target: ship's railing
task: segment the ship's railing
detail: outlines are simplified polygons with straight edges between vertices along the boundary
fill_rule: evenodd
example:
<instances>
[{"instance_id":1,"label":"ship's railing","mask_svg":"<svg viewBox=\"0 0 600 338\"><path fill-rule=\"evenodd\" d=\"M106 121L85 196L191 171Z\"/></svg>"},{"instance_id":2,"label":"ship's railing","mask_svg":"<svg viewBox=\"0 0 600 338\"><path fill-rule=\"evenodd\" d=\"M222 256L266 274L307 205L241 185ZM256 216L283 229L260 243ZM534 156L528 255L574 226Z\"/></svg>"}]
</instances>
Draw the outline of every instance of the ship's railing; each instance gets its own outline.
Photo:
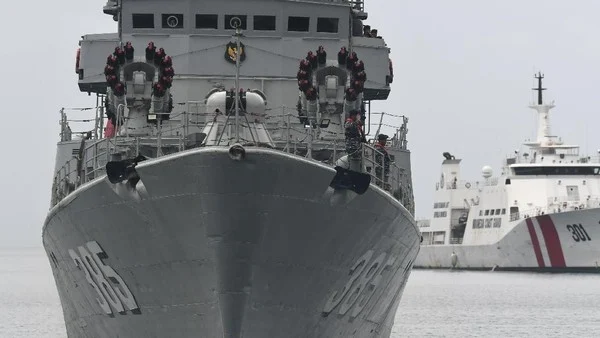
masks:
<instances>
[{"instance_id":1,"label":"ship's railing","mask_svg":"<svg viewBox=\"0 0 600 338\"><path fill-rule=\"evenodd\" d=\"M441 245L445 244L446 232L444 231L421 231L421 234L423 239L421 243L421 245Z\"/></svg>"},{"instance_id":2,"label":"ship's railing","mask_svg":"<svg viewBox=\"0 0 600 338\"><path fill-rule=\"evenodd\" d=\"M317 1L324 2L336 3L345 4L350 4L352 8L359 10L364 10L364 0L319 0Z\"/></svg>"},{"instance_id":3,"label":"ship's railing","mask_svg":"<svg viewBox=\"0 0 600 338\"><path fill-rule=\"evenodd\" d=\"M573 149L560 149L550 156L543 154L532 154L526 153L508 156L506 157L505 162L506 165L517 164L525 164L544 163L548 164L553 163L558 163L562 160L563 163L568 163L572 161L579 164L592 163L600 164L600 155L591 155L587 156L584 154L580 154L578 147ZM564 154L564 159L559 158Z\"/></svg>"},{"instance_id":4,"label":"ship's railing","mask_svg":"<svg viewBox=\"0 0 600 338\"><path fill-rule=\"evenodd\" d=\"M399 166L394 162L385 163L385 155L371 144L367 143L363 143L361 149L363 162L362 166L371 177L371 182L388 192L397 199L409 210L414 210L411 181L406 169ZM310 142L309 136L301 139L288 139L284 145L276 147L283 151L297 155L311 158L333 166L337 160L347 154L345 147L345 141L341 140L335 140L324 142ZM317 159L316 151L329 151L324 158Z\"/></svg>"},{"instance_id":5,"label":"ship's railing","mask_svg":"<svg viewBox=\"0 0 600 338\"><path fill-rule=\"evenodd\" d=\"M499 183L499 178L490 178L483 181L450 180L444 182L443 186L438 182L436 185L436 190L441 190L439 189L447 190L464 189L462 188L471 189L477 189L486 186L497 186Z\"/></svg>"},{"instance_id":6,"label":"ship's railing","mask_svg":"<svg viewBox=\"0 0 600 338\"><path fill-rule=\"evenodd\" d=\"M553 198L555 197L548 198L548 206L536 207L510 214L510 221L514 221L542 215L566 212L596 208L600 208L600 196L590 196L582 201L572 201L565 197Z\"/></svg>"},{"instance_id":7,"label":"ship's railing","mask_svg":"<svg viewBox=\"0 0 600 338\"><path fill-rule=\"evenodd\" d=\"M352 8L360 11L364 11L364 0L346 0L343 2L346 2L350 4Z\"/></svg>"},{"instance_id":8,"label":"ship's railing","mask_svg":"<svg viewBox=\"0 0 600 338\"><path fill-rule=\"evenodd\" d=\"M53 182L52 205L57 203L80 186L105 174L105 166L109 161L135 157L141 154L148 158L154 158L186 149L187 136L204 128L207 118L215 115L202 112L205 107L200 101L190 101L185 103L186 111L170 114L170 125L159 129L150 136L132 136L129 130L129 122L120 110L117 115L117 136L103 139L101 132L104 124L103 109L97 107L95 119L68 120L64 108L61 112L61 141L72 141L71 134L85 134L85 132L71 132L68 122L94 122L94 131L89 134L78 154L57 170ZM273 136L278 133L279 137L274 138L277 148L283 151L311 158L334 166L338 159L346 154L342 122L331 121L335 131L319 128L318 133L329 136L330 140L316 140L317 133L309 127L303 129L295 109L281 107L270 109L269 114L254 117L263 119L265 127ZM412 210L412 189L410 180L404 169L391 162L388 167L383 161L384 155L370 144L365 144L362 148L365 167L372 178L372 182L383 188L402 202L408 210ZM392 137L391 148L406 149L406 130L407 119L403 117L403 124L395 129L397 134ZM325 159L316 159L315 151L329 151ZM254 141L241 138L241 142L250 144ZM243 118L241 126L249 127ZM222 139L225 144L229 140ZM374 142L375 136L369 141Z\"/></svg>"},{"instance_id":9,"label":"ship's railing","mask_svg":"<svg viewBox=\"0 0 600 338\"><path fill-rule=\"evenodd\" d=\"M463 237L450 237L449 240L449 244L462 244L463 240Z\"/></svg>"},{"instance_id":10,"label":"ship's railing","mask_svg":"<svg viewBox=\"0 0 600 338\"><path fill-rule=\"evenodd\" d=\"M143 137L119 136L94 140L89 146L84 146L80 152L74 157L65 163L56 173L53 181L52 204L53 206L80 186L88 182L105 174L105 166L109 161L135 157L139 154L143 155L148 158L154 158L184 150L184 140L183 135L177 136L167 136L157 135L157 137ZM171 131L176 128L172 128L168 131ZM182 126L178 129L183 130Z\"/></svg>"},{"instance_id":11,"label":"ship's railing","mask_svg":"<svg viewBox=\"0 0 600 338\"><path fill-rule=\"evenodd\" d=\"M394 135L390 138L389 138L386 146L392 148L407 150L408 148L407 140L406 136L408 132L407 123L408 125L408 119L405 115L400 115L383 112L372 112L371 114L372 116L368 127L377 127L377 130L373 133L373 137L376 138L380 131L381 127L385 127L394 131ZM382 120L386 117L391 118L394 122L398 119L400 120L400 124L395 123L390 123ZM376 116L380 116L380 121L378 122L373 121Z\"/></svg>"},{"instance_id":12,"label":"ship's railing","mask_svg":"<svg viewBox=\"0 0 600 338\"><path fill-rule=\"evenodd\" d=\"M362 151L363 165L372 178L372 181L378 186L389 192L398 199L401 199L401 195L405 193L406 190L401 188L407 177L405 168L398 167L395 162L387 162L385 154L370 144L364 144L361 148Z\"/></svg>"},{"instance_id":13,"label":"ship's railing","mask_svg":"<svg viewBox=\"0 0 600 338\"><path fill-rule=\"evenodd\" d=\"M420 228L429 228L431 225L431 220L429 219L416 219L417 226Z\"/></svg>"},{"instance_id":14,"label":"ship's railing","mask_svg":"<svg viewBox=\"0 0 600 338\"><path fill-rule=\"evenodd\" d=\"M594 207L598 207L600 204L600 196L592 195L588 195L585 199L581 200L579 199L575 200L566 196L552 197L548 197L547 200L548 205L568 207L570 205L589 208Z\"/></svg>"}]
</instances>

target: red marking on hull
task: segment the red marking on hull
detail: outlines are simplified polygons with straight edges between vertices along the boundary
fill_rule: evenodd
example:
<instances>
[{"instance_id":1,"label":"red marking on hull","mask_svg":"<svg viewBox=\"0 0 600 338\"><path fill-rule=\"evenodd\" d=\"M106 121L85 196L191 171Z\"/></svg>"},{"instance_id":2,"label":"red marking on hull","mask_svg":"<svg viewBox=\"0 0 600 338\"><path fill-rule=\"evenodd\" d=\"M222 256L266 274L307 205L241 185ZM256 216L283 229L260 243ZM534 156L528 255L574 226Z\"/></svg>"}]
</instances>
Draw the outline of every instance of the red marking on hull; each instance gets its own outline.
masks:
<instances>
[{"instance_id":1,"label":"red marking on hull","mask_svg":"<svg viewBox=\"0 0 600 338\"><path fill-rule=\"evenodd\" d=\"M557 231L553 222L549 215L543 215L537 217L546 245L552 268L553 267L566 267L565 260L561 244Z\"/></svg>"},{"instance_id":2,"label":"red marking on hull","mask_svg":"<svg viewBox=\"0 0 600 338\"><path fill-rule=\"evenodd\" d=\"M538 264L539 267L544 268L545 266L539 243L532 220L529 217L526 221L534 251Z\"/></svg>"}]
</instances>

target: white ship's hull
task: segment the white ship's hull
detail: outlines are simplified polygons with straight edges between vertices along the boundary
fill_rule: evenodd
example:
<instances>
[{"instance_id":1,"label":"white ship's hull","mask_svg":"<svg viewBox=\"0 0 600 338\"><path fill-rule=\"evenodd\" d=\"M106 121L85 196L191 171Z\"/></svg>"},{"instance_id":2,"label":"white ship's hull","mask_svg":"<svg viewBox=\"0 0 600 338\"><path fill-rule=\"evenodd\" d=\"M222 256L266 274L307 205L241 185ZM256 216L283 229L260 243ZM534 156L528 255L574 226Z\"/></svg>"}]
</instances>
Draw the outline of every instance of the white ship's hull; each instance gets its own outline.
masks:
<instances>
[{"instance_id":1,"label":"white ship's hull","mask_svg":"<svg viewBox=\"0 0 600 338\"><path fill-rule=\"evenodd\" d=\"M600 272L600 209L590 209L544 215L521 220L518 224L499 241L488 245L422 245L415 263L415 268L443 268L513 270L563 272Z\"/></svg>"},{"instance_id":2,"label":"white ship's hull","mask_svg":"<svg viewBox=\"0 0 600 338\"><path fill-rule=\"evenodd\" d=\"M141 179L136 193L126 189L125 184L111 185L105 177L84 185L53 208L47 218L43 233L44 245L49 257L63 308L68 335L74 337L237 337L252 338L275 337L389 337L398 303L418 250L419 233L412 216L395 200L374 185L362 196L347 192L334 196L328 186L336 171L319 163L267 149L247 149L245 160L231 161L226 148L215 147L188 151L140 163L136 169Z\"/></svg>"}]
</instances>

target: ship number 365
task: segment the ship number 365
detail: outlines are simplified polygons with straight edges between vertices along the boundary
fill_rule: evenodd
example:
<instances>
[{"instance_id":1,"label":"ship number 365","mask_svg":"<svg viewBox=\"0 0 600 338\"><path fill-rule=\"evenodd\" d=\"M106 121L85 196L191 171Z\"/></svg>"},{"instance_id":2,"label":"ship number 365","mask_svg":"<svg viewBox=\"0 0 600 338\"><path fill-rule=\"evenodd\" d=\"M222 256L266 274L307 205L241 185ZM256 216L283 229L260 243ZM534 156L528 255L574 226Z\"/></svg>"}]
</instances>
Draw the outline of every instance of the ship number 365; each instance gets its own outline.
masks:
<instances>
[{"instance_id":1,"label":"ship number 365","mask_svg":"<svg viewBox=\"0 0 600 338\"><path fill-rule=\"evenodd\" d=\"M113 312L110 306L120 313L124 313L128 310L134 311L139 309L134 297L126 284L116 271L102 260L107 255L96 241L90 241L84 246L79 246L76 251L72 249L68 250L69 254L77 267L85 273L85 277L87 281L92 287L97 295L96 300L105 313L111 315Z\"/></svg>"},{"instance_id":2,"label":"ship number 365","mask_svg":"<svg viewBox=\"0 0 600 338\"><path fill-rule=\"evenodd\" d=\"M582 224L574 224L570 225L567 225L566 228L571 232L572 236L573 239L577 242L583 241L583 242L587 241L591 241L591 238L585 229Z\"/></svg>"}]
</instances>

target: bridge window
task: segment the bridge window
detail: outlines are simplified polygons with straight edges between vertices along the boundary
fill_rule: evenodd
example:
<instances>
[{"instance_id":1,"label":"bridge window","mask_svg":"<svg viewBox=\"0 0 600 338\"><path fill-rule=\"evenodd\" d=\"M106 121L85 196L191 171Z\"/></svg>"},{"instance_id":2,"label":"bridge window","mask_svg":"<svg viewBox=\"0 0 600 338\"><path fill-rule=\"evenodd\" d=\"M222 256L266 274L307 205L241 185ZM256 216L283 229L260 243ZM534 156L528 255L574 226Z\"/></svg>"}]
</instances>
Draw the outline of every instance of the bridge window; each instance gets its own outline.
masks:
<instances>
[{"instance_id":1,"label":"bridge window","mask_svg":"<svg viewBox=\"0 0 600 338\"><path fill-rule=\"evenodd\" d=\"M566 166L553 166L549 167L515 167L514 169L515 175L600 175L600 167L588 167Z\"/></svg>"},{"instance_id":2,"label":"bridge window","mask_svg":"<svg viewBox=\"0 0 600 338\"><path fill-rule=\"evenodd\" d=\"M254 30L261 31L272 31L276 30L276 18L277 17L273 16L256 15L255 17L254 15Z\"/></svg>"},{"instance_id":3,"label":"bridge window","mask_svg":"<svg viewBox=\"0 0 600 338\"><path fill-rule=\"evenodd\" d=\"M308 32L309 30L310 18L308 17L300 17L290 16L288 19L288 31L304 32Z\"/></svg>"},{"instance_id":4,"label":"bridge window","mask_svg":"<svg viewBox=\"0 0 600 338\"><path fill-rule=\"evenodd\" d=\"M447 217L447 211L439 211L434 212L434 218L440 218Z\"/></svg>"},{"instance_id":5,"label":"bridge window","mask_svg":"<svg viewBox=\"0 0 600 338\"><path fill-rule=\"evenodd\" d=\"M198 29L217 29L218 27L218 15L216 14L196 14L196 22L195 27Z\"/></svg>"},{"instance_id":6,"label":"bridge window","mask_svg":"<svg viewBox=\"0 0 600 338\"><path fill-rule=\"evenodd\" d=\"M133 28L154 28L154 14L132 14L132 20Z\"/></svg>"},{"instance_id":7,"label":"bridge window","mask_svg":"<svg viewBox=\"0 0 600 338\"><path fill-rule=\"evenodd\" d=\"M474 219L473 222L473 229L477 229L485 227L484 226L484 219Z\"/></svg>"},{"instance_id":8,"label":"bridge window","mask_svg":"<svg viewBox=\"0 0 600 338\"><path fill-rule=\"evenodd\" d=\"M449 206L449 202L435 202L434 205L434 209L441 208L447 208Z\"/></svg>"},{"instance_id":9,"label":"bridge window","mask_svg":"<svg viewBox=\"0 0 600 338\"><path fill-rule=\"evenodd\" d=\"M183 14L162 14L162 28L177 29L183 28L184 26L184 21Z\"/></svg>"},{"instance_id":10,"label":"bridge window","mask_svg":"<svg viewBox=\"0 0 600 338\"><path fill-rule=\"evenodd\" d=\"M438 231L440 232L433 232L433 240L432 244L444 244L445 240L445 234L447 234L443 231Z\"/></svg>"},{"instance_id":11,"label":"bridge window","mask_svg":"<svg viewBox=\"0 0 600 338\"><path fill-rule=\"evenodd\" d=\"M247 16L245 15L225 15L225 29L235 29L235 28L231 26L231 19L235 17L239 18L241 22L241 29L246 30L247 28Z\"/></svg>"},{"instance_id":12,"label":"bridge window","mask_svg":"<svg viewBox=\"0 0 600 338\"><path fill-rule=\"evenodd\" d=\"M333 33L337 33L338 31L338 27L339 19L337 18L318 18L317 23L317 32Z\"/></svg>"}]
</instances>

